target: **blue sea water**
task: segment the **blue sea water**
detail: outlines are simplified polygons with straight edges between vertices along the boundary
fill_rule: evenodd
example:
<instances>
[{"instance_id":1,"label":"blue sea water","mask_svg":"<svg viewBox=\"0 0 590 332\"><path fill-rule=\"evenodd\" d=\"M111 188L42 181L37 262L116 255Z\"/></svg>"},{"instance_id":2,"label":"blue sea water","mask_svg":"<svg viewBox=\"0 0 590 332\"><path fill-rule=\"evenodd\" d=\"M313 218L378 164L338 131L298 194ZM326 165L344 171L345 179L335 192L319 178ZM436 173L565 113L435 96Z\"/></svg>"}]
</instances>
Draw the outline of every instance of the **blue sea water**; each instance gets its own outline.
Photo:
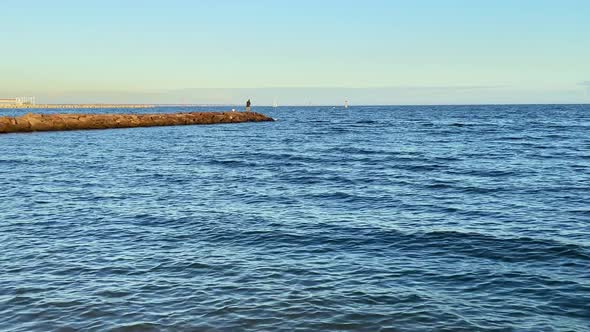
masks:
<instances>
[{"instance_id":1,"label":"blue sea water","mask_svg":"<svg viewBox=\"0 0 590 332\"><path fill-rule=\"evenodd\" d=\"M405 106L333 108L329 107L299 107L255 108L275 118L277 122L0 135L0 331L95 330L140 331L590 331L590 105L509 105L505 106ZM136 110L136 112L173 112L179 108ZM184 111L216 110L210 107L180 109ZM1 111L13 115L20 111Z\"/></svg>"}]
</instances>

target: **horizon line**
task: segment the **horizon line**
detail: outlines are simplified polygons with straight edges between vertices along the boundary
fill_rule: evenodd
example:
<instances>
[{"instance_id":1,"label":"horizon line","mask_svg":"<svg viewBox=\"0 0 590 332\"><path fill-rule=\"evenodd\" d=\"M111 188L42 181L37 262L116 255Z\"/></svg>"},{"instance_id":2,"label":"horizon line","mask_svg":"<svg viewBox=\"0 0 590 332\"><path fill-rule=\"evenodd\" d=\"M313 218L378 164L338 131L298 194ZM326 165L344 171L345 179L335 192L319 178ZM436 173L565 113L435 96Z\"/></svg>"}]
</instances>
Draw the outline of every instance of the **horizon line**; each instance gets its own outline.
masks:
<instances>
[{"instance_id":1,"label":"horizon line","mask_svg":"<svg viewBox=\"0 0 590 332\"><path fill-rule=\"evenodd\" d=\"M242 107L242 104L225 104L205 103L201 104L195 103L184 104L180 103L120 103L103 102L99 103L42 103L27 105L24 107L18 107L24 105L4 105L4 109L15 108L27 108L26 106L31 106L39 108L45 105L51 106L60 105L116 105L135 105L158 106L163 107L167 106L172 107L205 107L209 106L216 107ZM418 103L414 104L349 104L349 108L354 107L374 107L397 106L503 106L518 105L522 106L545 105L590 105L590 102L576 103L533 103L528 102L524 103L452 103L446 104L442 103L430 104L425 103L425 104ZM284 107L343 107L343 104L288 104L275 106L271 104L258 104L251 107L273 107L277 108Z\"/></svg>"}]
</instances>

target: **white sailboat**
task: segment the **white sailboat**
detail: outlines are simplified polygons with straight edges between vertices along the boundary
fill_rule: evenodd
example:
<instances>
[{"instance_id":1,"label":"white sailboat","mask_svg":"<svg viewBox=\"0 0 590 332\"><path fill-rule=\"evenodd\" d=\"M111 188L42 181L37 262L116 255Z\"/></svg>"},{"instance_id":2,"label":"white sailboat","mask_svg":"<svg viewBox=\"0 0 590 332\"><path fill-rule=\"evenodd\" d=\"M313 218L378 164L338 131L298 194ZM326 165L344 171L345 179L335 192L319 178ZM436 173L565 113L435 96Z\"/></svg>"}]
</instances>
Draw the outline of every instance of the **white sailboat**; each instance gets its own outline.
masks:
<instances>
[{"instance_id":1,"label":"white sailboat","mask_svg":"<svg viewBox=\"0 0 590 332\"><path fill-rule=\"evenodd\" d=\"M345 99L344 104L344 108L347 109L349 108L349 103L347 99Z\"/></svg>"},{"instance_id":2,"label":"white sailboat","mask_svg":"<svg viewBox=\"0 0 590 332\"><path fill-rule=\"evenodd\" d=\"M273 108L277 108L278 106L276 99L276 97L273 101Z\"/></svg>"}]
</instances>

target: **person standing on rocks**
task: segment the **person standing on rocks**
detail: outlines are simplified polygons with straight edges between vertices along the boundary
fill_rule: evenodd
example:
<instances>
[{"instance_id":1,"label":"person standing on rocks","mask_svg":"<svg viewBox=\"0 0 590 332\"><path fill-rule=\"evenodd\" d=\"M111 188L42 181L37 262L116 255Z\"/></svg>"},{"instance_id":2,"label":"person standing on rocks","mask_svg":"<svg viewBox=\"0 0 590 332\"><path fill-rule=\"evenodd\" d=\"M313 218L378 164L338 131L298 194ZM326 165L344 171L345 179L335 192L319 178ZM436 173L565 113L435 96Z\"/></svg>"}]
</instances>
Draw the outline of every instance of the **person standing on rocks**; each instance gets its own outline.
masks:
<instances>
[{"instance_id":1,"label":"person standing on rocks","mask_svg":"<svg viewBox=\"0 0 590 332\"><path fill-rule=\"evenodd\" d=\"M251 101L249 98L246 103L246 111L249 112L251 111Z\"/></svg>"}]
</instances>

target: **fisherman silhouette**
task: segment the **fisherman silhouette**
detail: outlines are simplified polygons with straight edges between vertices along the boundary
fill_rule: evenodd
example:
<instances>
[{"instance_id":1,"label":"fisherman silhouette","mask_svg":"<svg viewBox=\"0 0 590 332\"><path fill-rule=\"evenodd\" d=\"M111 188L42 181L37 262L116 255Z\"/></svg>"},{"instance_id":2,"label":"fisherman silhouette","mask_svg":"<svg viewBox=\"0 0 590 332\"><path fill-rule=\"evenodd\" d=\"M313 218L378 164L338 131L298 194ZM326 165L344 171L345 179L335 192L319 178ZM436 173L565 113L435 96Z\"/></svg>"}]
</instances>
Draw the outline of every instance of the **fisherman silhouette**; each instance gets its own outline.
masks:
<instances>
[{"instance_id":1,"label":"fisherman silhouette","mask_svg":"<svg viewBox=\"0 0 590 332\"><path fill-rule=\"evenodd\" d=\"M251 111L251 102L249 98L246 103L246 111L249 112Z\"/></svg>"}]
</instances>

